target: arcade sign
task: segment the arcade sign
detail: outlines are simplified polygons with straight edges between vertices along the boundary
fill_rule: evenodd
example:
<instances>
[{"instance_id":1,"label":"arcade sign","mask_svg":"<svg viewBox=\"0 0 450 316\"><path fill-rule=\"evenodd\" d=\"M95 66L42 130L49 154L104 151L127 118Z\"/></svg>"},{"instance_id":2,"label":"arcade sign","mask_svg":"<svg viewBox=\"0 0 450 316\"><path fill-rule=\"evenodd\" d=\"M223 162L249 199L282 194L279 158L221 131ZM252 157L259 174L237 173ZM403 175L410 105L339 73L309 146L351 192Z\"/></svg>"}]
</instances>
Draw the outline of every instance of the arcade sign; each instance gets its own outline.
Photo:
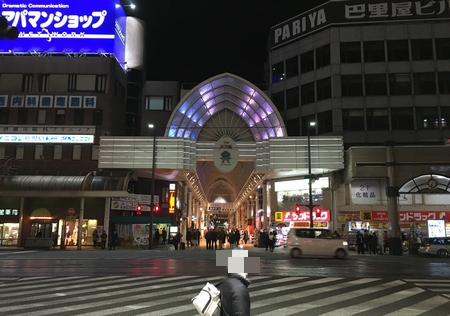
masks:
<instances>
[{"instance_id":1,"label":"arcade sign","mask_svg":"<svg viewBox=\"0 0 450 316\"><path fill-rule=\"evenodd\" d=\"M0 15L6 17L9 25L18 28L19 36L16 40L0 41L0 53L55 53L66 54L89 53L112 53L123 67L125 55L126 16L119 0L97 0L88 2L76 0L66 0L60 3L56 3L51 0L33 0L29 2L18 0L1 0Z\"/></svg>"},{"instance_id":2,"label":"arcade sign","mask_svg":"<svg viewBox=\"0 0 450 316\"><path fill-rule=\"evenodd\" d=\"M290 211L275 212L275 221L278 222L299 222L303 221L306 222L310 222L310 214L309 210L301 210L300 212ZM330 210L321 210L320 215L321 216L316 216L316 212L313 212L313 220L317 222L327 222L331 221L331 217Z\"/></svg>"}]
</instances>

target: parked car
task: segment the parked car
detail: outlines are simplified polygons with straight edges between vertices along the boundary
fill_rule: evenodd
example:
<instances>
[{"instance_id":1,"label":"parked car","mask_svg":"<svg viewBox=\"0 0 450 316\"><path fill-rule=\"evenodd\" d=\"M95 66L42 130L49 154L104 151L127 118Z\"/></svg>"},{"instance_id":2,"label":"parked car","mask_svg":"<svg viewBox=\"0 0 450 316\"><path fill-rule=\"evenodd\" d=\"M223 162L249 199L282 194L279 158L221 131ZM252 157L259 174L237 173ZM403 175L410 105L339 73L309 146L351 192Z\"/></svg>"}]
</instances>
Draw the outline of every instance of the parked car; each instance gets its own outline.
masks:
<instances>
[{"instance_id":1,"label":"parked car","mask_svg":"<svg viewBox=\"0 0 450 316\"><path fill-rule=\"evenodd\" d=\"M444 237L440 238L425 238L421 244L420 245L419 250L419 254L422 255L431 255L441 257L448 257L450 252L450 237Z\"/></svg>"},{"instance_id":2,"label":"parked car","mask_svg":"<svg viewBox=\"0 0 450 316\"><path fill-rule=\"evenodd\" d=\"M293 257L310 256L328 256L343 259L348 255L348 241L340 239L335 239L331 230L325 229L291 228L288 233L287 238L286 246L285 250Z\"/></svg>"}]
</instances>

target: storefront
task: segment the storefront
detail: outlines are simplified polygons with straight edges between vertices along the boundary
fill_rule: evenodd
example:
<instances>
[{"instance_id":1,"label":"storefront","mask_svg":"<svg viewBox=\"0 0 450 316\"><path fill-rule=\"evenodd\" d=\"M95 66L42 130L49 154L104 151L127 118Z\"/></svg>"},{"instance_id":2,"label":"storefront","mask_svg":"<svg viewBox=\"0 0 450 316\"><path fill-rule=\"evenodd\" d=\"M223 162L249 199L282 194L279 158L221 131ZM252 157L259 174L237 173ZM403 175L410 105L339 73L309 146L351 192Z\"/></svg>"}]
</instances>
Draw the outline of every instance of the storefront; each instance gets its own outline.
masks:
<instances>
[{"instance_id":1,"label":"storefront","mask_svg":"<svg viewBox=\"0 0 450 316\"><path fill-rule=\"evenodd\" d=\"M19 242L19 212L17 208L3 208L2 209L0 205L0 246L17 246Z\"/></svg>"}]
</instances>

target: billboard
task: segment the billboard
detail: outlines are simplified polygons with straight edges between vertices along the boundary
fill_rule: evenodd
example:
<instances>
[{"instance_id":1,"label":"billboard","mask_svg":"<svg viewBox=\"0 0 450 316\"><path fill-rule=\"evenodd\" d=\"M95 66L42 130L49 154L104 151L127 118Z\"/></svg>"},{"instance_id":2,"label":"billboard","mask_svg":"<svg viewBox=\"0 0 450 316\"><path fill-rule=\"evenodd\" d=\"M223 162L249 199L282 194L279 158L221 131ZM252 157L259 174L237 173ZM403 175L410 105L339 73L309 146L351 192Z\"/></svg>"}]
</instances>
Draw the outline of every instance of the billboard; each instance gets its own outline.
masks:
<instances>
[{"instance_id":1,"label":"billboard","mask_svg":"<svg viewBox=\"0 0 450 316\"><path fill-rule=\"evenodd\" d=\"M18 0L1 0L0 15L5 16L9 25L17 27L19 31L19 36L16 40L0 41L0 52L6 53L10 52L19 53L64 53L69 54L88 53L101 53L114 54L120 63L124 65L126 24L126 16L119 0L97 0L88 2L76 0L67 0L57 3L51 0L33 0L29 2Z\"/></svg>"}]
</instances>

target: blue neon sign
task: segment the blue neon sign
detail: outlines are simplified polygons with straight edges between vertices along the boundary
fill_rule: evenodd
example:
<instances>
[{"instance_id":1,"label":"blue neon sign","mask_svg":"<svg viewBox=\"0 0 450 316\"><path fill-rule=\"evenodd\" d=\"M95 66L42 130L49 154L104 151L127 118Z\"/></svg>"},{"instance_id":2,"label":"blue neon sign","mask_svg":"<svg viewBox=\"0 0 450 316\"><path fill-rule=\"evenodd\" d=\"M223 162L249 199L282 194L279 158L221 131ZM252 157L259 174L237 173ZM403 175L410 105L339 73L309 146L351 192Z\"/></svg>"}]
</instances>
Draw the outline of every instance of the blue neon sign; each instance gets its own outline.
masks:
<instances>
[{"instance_id":1,"label":"blue neon sign","mask_svg":"<svg viewBox=\"0 0 450 316\"><path fill-rule=\"evenodd\" d=\"M0 14L6 17L10 25L17 27L19 31L19 38L15 40L0 41L0 52L7 52L12 51L16 53L38 52L43 53L114 53L119 61L123 60L125 48L125 30L126 18L125 13L120 4L120 0L97 0L93 1L65 0L55 4L52 0L32 0L28 2L17 0L1 0Z\"/></svg>"}]
</instances>

